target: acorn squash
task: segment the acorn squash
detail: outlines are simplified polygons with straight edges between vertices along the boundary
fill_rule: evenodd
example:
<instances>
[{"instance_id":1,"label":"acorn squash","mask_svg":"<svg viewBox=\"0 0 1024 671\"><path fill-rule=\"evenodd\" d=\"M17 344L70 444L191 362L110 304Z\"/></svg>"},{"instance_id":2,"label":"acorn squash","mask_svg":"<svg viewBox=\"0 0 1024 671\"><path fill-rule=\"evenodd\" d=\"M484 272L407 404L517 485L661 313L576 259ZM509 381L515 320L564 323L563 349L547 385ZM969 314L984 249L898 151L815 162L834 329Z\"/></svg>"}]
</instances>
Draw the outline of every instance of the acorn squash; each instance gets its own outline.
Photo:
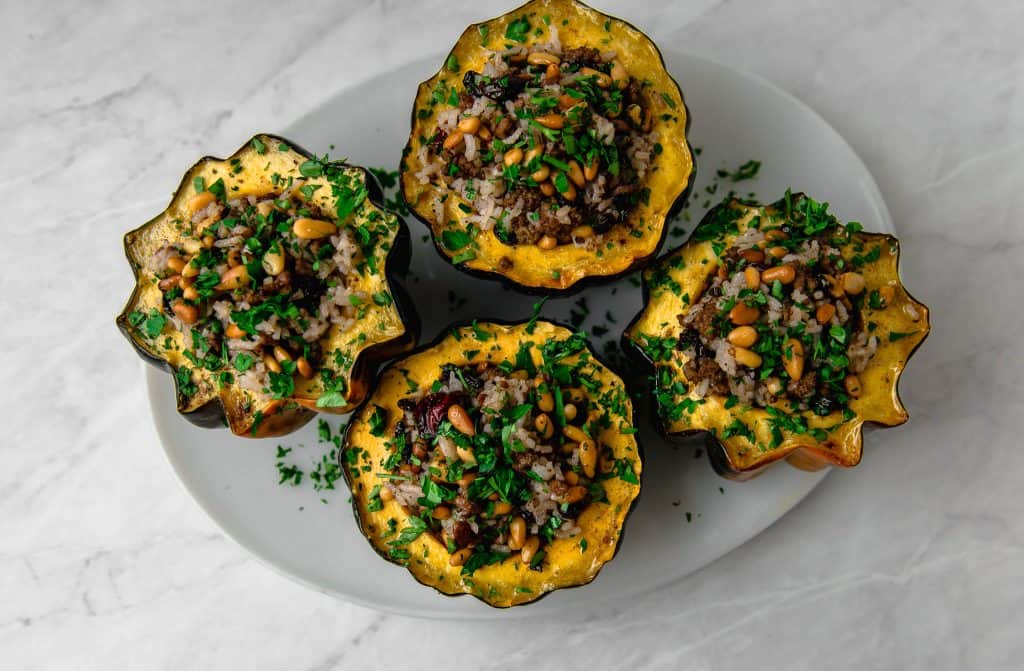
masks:
<instances>
[{"instance_id":1,"label":"acorn squash","mask_svg":"<svg viewBox=\"0 0 1024 671\"><path fill-rule=\"evenodd\" d=\"M135 290L115 322L143 359L170 372L175 383L178 412L199 426L227 425L238 436L263 437L293 432L319 412L348 413L365 398L377 362L412 347L419 324L393 274L407 268L409 256L408 232L401 220L371 202L380 196L378 187L364 169L314 157L282 138L258 134L227 159L205 157L188 170L166 210L124 237L124 248L135 277Z\"/></svg>"},{"instance_id":2,"label":"acorn squash","mask_svg":"<svg viewBox=\"0 0 1024 671\"><path fill-rule=\"evenodd\" d=\"M645 307L624 333L624 345L654 367L654 392L663 431L671 437L705 431L709 456L716 471L733 479L748 479L780 459L802 469L815 470L831 465L851 468L861 460L863 424L898 426L909 417L897 393L897 382L908 360L930 331L928 310L905 290L898 275L899 242L893 236L864 232L856 221L842 226L823 204L801 194L787 194L781 201L764 206L731 199L710 210L688 241L643 274Z\"/></svg>"},{"instance_id":3,"label":"acorn squash","mask_svg":"<svg viewBox=\"0 0 1024 671\"><path fill-rule=\"evenodd\" d=\"M340 453L358 524L372 546L383 558L406 567L415 579L447 595L471 594L494 607L507 607L534 601L552 590L589 583L616 553L625 521L640 490L641 461L632 420L632 406L621 379L601 363L588 348L585 336L549 322L532 320L521 324L474 323L450 328L436 341L385 367L371 396L351 417Z\"/></svg>"},{"instance_id":4,"label":"acorn squash","mask_svg":"<svg viewBox=\"0 0 1024 671\"><path fill-rule=\"evenodd\" d=\"M652 41L632 25L603 14L575 0L533 0L507 14L466 28L436 75L419 85L413 109L411 133L400 165L402 192L412 212L429 227L438 253L461 269L490 278L502 278L518 288L540 293L562 292L584 280L608 280L645 264L655 254L664 236L666 218L681 205L693 179L693 158L686 136L689 118L681 92Z\"/></svg>"}]
</instances>

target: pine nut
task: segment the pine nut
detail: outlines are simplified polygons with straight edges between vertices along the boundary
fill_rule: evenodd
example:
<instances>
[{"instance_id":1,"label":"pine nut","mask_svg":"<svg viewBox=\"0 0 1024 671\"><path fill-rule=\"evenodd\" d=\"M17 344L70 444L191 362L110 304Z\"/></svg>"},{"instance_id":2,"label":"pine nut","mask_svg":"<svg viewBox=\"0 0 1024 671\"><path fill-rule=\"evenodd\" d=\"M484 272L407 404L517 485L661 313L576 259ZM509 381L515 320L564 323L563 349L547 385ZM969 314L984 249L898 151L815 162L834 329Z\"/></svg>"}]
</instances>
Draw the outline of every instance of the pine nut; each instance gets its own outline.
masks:
<instances>
[{"instance_id":1,"label":"pine nut","mask_svg":"<svg viewBox=\"0 0 1024 671\"><path fill-rule=\"evenodd\" d=\"M198 312L197 308L182 301L177 301L172 304L172 311L183 323L191 325L195 323L198 319Z\"/></svg>"},{"instance_id":2,"label":"pine nut","mask_svg":"<svg viewBox=\"0 0 1024 671\"><path fill-rule=\"evenodd\" d=\"M437 505L433 510L431 514L436 519L441 520L445 520L451 517L451 510L448 506L442 505Z\"/></svg>"},{"instance_id":3,"label":"pine nut","mask_svg":"<svg viewBox=\"0 0 1024 671\"><path fill-rule=\"evenodd\" d=\"M209 191L203 191L196 194L189 199L186 206L187 211L191 214L194 214L204 209L216 200L215 195Z\"/></svg>"},{"instance_id":4,"label":"pine nut","mask_svg":"<svg viewBox=\"0 0 1024 671\"><path fill-rule=\"evenodd\" d=\"M490 141L492 137L492 134L490 130L486 125L482 125L477 132L477 136L483 140Z\"/></svg>"},{"instance_id":5,"label":"pine nut","mask_svg":"<svg viewBox=\"0 0 1024 671\"><path fill-rule=\"evenodd\" d=\"M597 461L597 450L595 442L589 438L585 438L579 442L579 459L580 465L586 477L591 478L595 477Z\"/></svg>"},{"instance_id":6,"label":"pine nut","mask_svg":"<svg viewBox=\"0 0 1024 671\"><path fill-rule=\"evenodd\" d=\"M750 368L757 368L761 366L762 362L762 357L749 349L738 347L732 348L732 353L737 362Z\"/></svg>"},{"instance_id":7,"label":"pine nut","mask_svg":"<svg viewBox=\"0 0 1024 671\"><path fill-rule=\"evenodd\" d=\"M557 239L549 235L545 235L538 241L537 246L544 250L551 250L557 246Z\"/></svg>"},{"instance_id":8,"label":"pine nut","mask_svg":"<svg viewBox=\"0 0 1024 671\"><path fill-rule=\"evenodd\" d=\"M593 181L598 176L599 162L596 156L590 160L584 168L584 176L587 181Z\"/></svg>"},{"instance_id":9,"label":"pine nut","mask_svg":"<svg viewBox=\"0 0 1024 671\"><path fill-rule=\"evenodd\" d=\"M733 324L740 325L748 325L757 321L760 315L759 309L748 306L744 302L739 302L729 311L729 317Z\"/></svg>"},{"instance_id":10,"label":"pine nut","mask_svg":"<svg viewBox=\"0 0 1024 671\"><path fill-rule=\"evenodd\" d=\"M192 278L198 276L200 273L200 269L198 265L194 262L194 259L190 259L185 265L181 272L182 278Z\"/></svg>"},{"instance_id":11,"label":"pine nut","mask_svg":"<svg viewBox=\"0 0 1024 671\"><path fill-rule=\"evenodd\" d=\"M568 177L577 187L582 188L586 186L586 180L580 164L574 160L570 160L568 164L569 166L569 170L567 174Z\"/></svg>"},{"instance_id":12,"label":"pine nut","mask_svg":"<svg viewBox=\"0 0 1024 671\"><path fill-rule=\"evenodd\" d=\"M460 460L468 465L474 465L477 463L474 452L469 448L456 445L456 451Z\"/></svg>"},{"instance_id":13,"label":"pine nut","mask_svg":"<svg viewBox=\"0 0 1024 671\"><path fill-rule=\"evenodd\" d=\"M753 266L749 266L745 268L744 273L746 284L749 289L755 290L759 288L762 276L759 270Z\"/></svg>"},{"instance_id":14,"label":"pine nut","mask_svg":"<svg viewBox=\"0 0 1024 671\"><path fill-rule=\"evenodd\" d=\"M456 483L462 488L467 488L474 482L477 477L477 473L465 473Z\"/></svg>"},{"instance_id":15,"label":"pine nut","mask_svg":"<svg viewBox=\"0 0 1024 671\"><path fill-rule=\"evenodd\" d=\"M575 471L567 470L562 474L567 484L571 486L576 485L579 481L579 476Z\"/></svg>"},{"instance_id":16,"label":"pine nut","mask_svg":"<svg viewBox=\"0 0 1024 671\"><path fill-rule=\"evenodd\" d=\"M189 285L184 287L183 291L182 296L185 300L192 301L197 301L199 298L199 292L193 285Z\"/></svg>"},{"instance_id":17,"label":"pine nut","mask_svg":"<svg viewBox=\"0 0 1024 671\"><path fill-rule=\"evenodd\" d=\"M738 347L749 348L753 346L758 341L758 333L752 326L740 326L735 328L728 334L727 339L730 343Z\"/></svg>"},{"instance_id":18,"label":"pine nut","mask_svg":"<svg viewBox=\"0 0 1024 671\"><path fill-rule=\"evenodd\" d=\"M543 156L544 152L543 144L539 143L535 146L527 150L525 154L525 162L528 168L532 164L535 159L539 159Z\"/></svg>"},{"instance_id":19,"label":"pine nut","mask_svg":"<svg viewBox=\"0 0 1024 671\"><path fill-rule=\"evenodd\" d=\"M536 51L527 55L527 63L531 65L539 65L560 64L561 60L557 55L546 52Z\"/></svg>"},{"instance_id":20,"label":"pine nut","mask_svg":"<svg viewBox=\"0 0 1024 671\"><path fill-rule=\"evenodd\" d=\"M777 395L781 394L784 388L782 382L778 377L772 376L766 382L766 387L769 392L773 395Z\"/></svg>"},{"instance_id":21,"label":"pine nut","mask_svg":"<svg viewBox=\"0 0 1024 671\"><path fill-rule=\"evenodd\" d=\"M283 251L278 252L272 251L268 251L263 257L261 265L268 275L275 276L279 275L285 269L285 260Z\"/></svg>"},{"instance_id":22,"label":"pine nut","mask_svg":"<svg viewBox=\"0 0 1024 671\"><path fill-rule=\"evenodd\" d=\"M443 142L443 148L447 150L453 150L459 146L464 140L464 135L460 130L455 130L447 136Z\"/></svg>"},{"instance_id":23,"label":"pine nut","mask_svg":"<svg viewBox=\"0 0 1024 671\"><path fill-rule=\"evenodd\" d=\"M389 487L385 486L380 489L379 493L379 497L381 501L386 502L390 501L394 499L394 493Z\"/></svg>"},{"instance_id":24,"label":"pine nut","mask_svg":"<svg viewBox=\"0 0 1024 671\"><path fill-rule=\"evenodd\" d=\"M561 193L562 197L571 202L575 200L577 196L577 192L572 183L568 183L565 191Z\"/></svg>"},{"instance_id":25,"label":"pine nut","mask_svg":"<svg viewBox=\"0 0 1024 671\"><path fill-rule=\"evenodd\" d=\"M233 339L241 339L246 337L246 333L239 327L234 322L230 322L225 329L225 334L228 338Z\"/></svg>"},{"instance_id":26,"label":"pine nut","mask_svg":"<svg viewBox=\"0 0 1024 671\"><path fill-rule=\"evenodd\" d=\"M175 273L181 273L185 265L185 261L179 256L175 255L176 256L171 256L167 259L166 264L167 268Z\"/></svg>"},{"instance_id":27,"label":"pine nut","mask_svg":"<svg viewBox=\"0 0 1024 671\"><path fill-rule=\"evenodd\" d=\"M300 218L295 220L293 227L293 232L299 239L319 239L333 235L337 232L337 227L334 223L327 221L309 218Z\"/></svg>"},{"instance_id":28,"label":"pine nut","mask_svg":"<svg viewBox=\"0 0 1024 671\"><path fill-rule=\"evenodd\" d=\"M612 62L612 66L610 74L612 80L616 85L618 89L625 89L629 82L629 75L626 69L619 61L616 60Z\"/></svg>"},{"instance_id":29,"label":"pine nut","mask_svg":"<svg viewBox=\"0 0 1024 671\"><path fill-rule=\"evenodd\" d=\"M858 377L853 374L849 374L844 380L844 387L849 395L853 398L859 398L861 394L861 383Z\"/></svg>"},{"instance_id":30,"label":"pine nut","mask_svg":"<svg viewBox=\"0 0 1024 671\"><path fill-rule=\"evenodd\" d=\"M212 248L216 240L212 235L206 235L202 237L202 246L205 248Z\"/></svg>"},{"instance_id":31,"label":"pine nut","mask_svg":"<svg viewBox=\"0 0 1024 671\"><path fill-rule=\"evenodd\" d=\"M493 516L497 516L506 515L512 511L513 507L511 503L503 501L498 501L493 504L492 512Z\"/></svg>"},{"instance_id":32,"label":"pine nut","mask_svg":"<svg viewBox=\"0 0 1024 671\"><path fill-rule=\"evenodd\" d=\"M858 295L865 289L865 281L863 276L856 272L845 272L840 277L840 281L845 292L850 295Z\"/></svg>"},{"instance_id":33,"label":"pine nut","mask_svg":"<svg viewBox=\"0 0 1024 671\"><path fill-rule=\"evenodd\" d=\"M551 413L554 409L554 398L552 392L550 390L543 392L538 392L537 406L542 412ZM542 377L537 377L534 382L536 388L546 383Z\"/></svg>"},{"instance_id":34,"label":"pine nut","mask_svg":"<svg viewBox=\"0 0 1024 671\"><path fill-rule=\"evenodd\" d=\"M290 354L286 349L279 345L275 345L273 348L273 355L275 359L279 362L291 361L292 359Z\"/></svg>"},{"instance_id":35,"label":"pine nut","mask_svg":"<svg viewBox=\"0 0 1024 671\"><path fill-rule=\"evenodd\" d=\"M510 166L518 164L523 160L524 154L521 148L515 147L505 153L503 160L505 166Z\"/></svg>"},{"instance_id":36,"label":"pine nut","mask_svg":"<svg viewBox=\"0 0 1024 671\"><path fill-rule=\"evenodd\" d=\"M530 178L534 181L538 183L544 182L550 175L551 171L549 165L542 165L542 166L532 173L531 172Z\"/></svg>"},{"instance_id":37,"label":"pine nut","mask_svg":"<svg viewBox=\"0 0 1024 671\"><path fill-rule=\"evenodd\" d=\"M539 188L542 194L547 197L551 197L556 194L556 190L553 184L552 185L549 181L545 181L539 184Z\"/></svg>"},{"instance_id":38,"label":"pine nut","mask_svg":"<svg viewBox=\"0 0 1024 671\"><path fill-rule=\"evenodd\" d=\"M263 361L266 368L271 371L275 373L281 373L282 369L280 365L274 357L270 355L265 355Z\"/></svg>"},{"instance_id":39,"label":"pine nut","mask_svg":"<svg viewBox=\"0 0 1024 671\"><path fill-rule=\"evenodd\" d=\"M594 236L594 229L588 225L581 225L573 228L571 231L571 237L576 238L586 239Z\"/></svg>"},{"instance_id":40,"label":"pine nut","mask_svg":"<svg viewBox=\"0 0 1024 671\"><path fill-rule=\"evenodd\" d=\"M219 290L232 291L244 287L249 283L250 277L246 265L238 265L224 272L220 278L220 283L215 287Z\"/></svg>"},{"instance_id":41,"label":"pine nut","mask_svg":"<svg viewBox=\"0 0 1024 671\"><path fill-rule=\"evenodd\" d=\"M526 540L526 524L524 519L520 516L516 516L509 522L508 545L510 550L520 550L523 546Z\"/></svg>"},{"instance_id":42,"label":"pine nut","mask_svg":"<svg viewBox=\"0 0 1024 671\"><path fill-rule=\"evenodd\" d=\"M536 536L530 536L524 543L520 551L521 553L521 559L523 563L529 565L539 549L540 539Z\"/></svg>"},{"instance_id":43,"label":"pine nut","mask_svg":"<svg viewBox=\"0 0 1024 671\"><path fill-rule=\"evenodd\" d=\"M563 427L563 435L570 440L576 442L580 442L588 440L591 440L583 430L578 427L571 425L567 425Z\"/></svg>"},{"instance_id":44,"label":"pine nut","mask_svg":"<svg viewBox=\"0 0 1024 671\"><path fill-rule=\"evenodd\" d=\"M796 274L794 266L786 264L766 269L761 274L763 283L770 284L777 280L784 284L790 284L795 280Z\"/></svg>"},{"instance_id":45,"label":"pine nut","mask_svg":"<svg viewBox=\"0 0 1024 671\"><path fill-rule=\"evenodd\" d=\"M587 488L582 486L577 485L569 488L561 502L572 504L576 503L584 499L588 492Z\"/></svg>"},{"instance_id":46,"label":"pine nut","mask_svg":"<svg viewBox=\"0 0 1024 671\"><path fill-rule=\"evenodd\" d=\"M556 82L560 77L560 68L554 64L549 64L546 68L545 73L543 78L546 83L550 84Z\"/></svg>"},{"instance_id":47,"label":"pine nut","mask_svg":"<svg viewBox=\"0 0 1024 671\"><path fill-rule=\"evenodd\" d=\"M296 361L296 366L297 370L302 377L306 379L312 379L315 372L308 360L304 357L299 357Z\"/></svg>"},{"instance_id":48,"label":"pine nut","mask_svg":"<svg viewBox=\"0 0 1024 671\"><path fill-rule=\"evenodd\" d=\"M831 321L835 315L837 309L830 303L824 303L817 308L815 317L819 324L825 325Z\"/></svg>"},{"instance_id":49,"label":"pine nut","mask_svg":"<svg viewBox=\"0 0 1024 671\"><path fill-rule=\"evenodd\" d=\"M534 421L534 426L543 439L550 439L554 434L554 426L547 414L542 413L537 415Z\"/></svg>"},{"instance_id":50,"label":"pine nut","mask_svg":"<svg viewBox=\"0 0 1024 671\"><path fill-rule=\"evenodd\" d=\"M447 417L455 429L466 435L471 437L475 435L475 429L474 424L467 411L460 404L453 404L447 408Z\"/></svg>"},{"instance_id":51,"label":"pine nut","mask_svg":"<svg viewBox=\"0 0 1024 671\"><path fill-rule=\"evenodd\" d=\"M768 255L777 258L781 258L785 256L789 253L785 247L779 246L773 246L766 250Z\"/></svg>"},{"instance_id":52,"label":"pine nut","mask_svg":"<svg viewBox=\"0 0 1024 671\"><path fill-rule=\"evenodd\" d=\"M481 124L481 120L477 117L470 116L463 119L457 125L458 130L467 135L475 135L480 128Z\"/></svg>"},{"instance_id":53,"label":"pine nut","mask_svg":"<svg viewBox=\"0 0 1024 671\"><path fill-rule=\"evenodd\" d=\"M558 107L564 111L570 109L576 105L581 101L571 96L563 93L559 96L558 103Z\"/></svg>"},{"instance_id":54,"label":"pine nut","mask_svg":"<svg viewBox=\"0 0 1024 671\"><path fill-rule=\"evenodd\" d=\"M788 237L786 233L780 229L772 229L764 233L765 239L771 242L788 239Z\"/></svg>"},{"instance_id":55,"label":"pine nut","mask_svg":"<svg viewBox=\"0 0 1024 671\"><path fill-rule=\"evenodd\" d=\"M572 422L576 417L578 412L577 408L574 404L570 403L566 403L563 408L563 412L564 416L567 421Z\"/></svg>"},{"instance_id":56,"label":"pine nut","mask_svg":"<svg viewBox=\"0 0 1024 671\"><path fill-rule=\"evenodd\" d=\"M559 130L563 128L565 123L565 118L560 114L552 113L535 117L535 121L539 124L550 129Z\"/></svg>"},{"instance_id":57,"label":"pine nut","mask_svg":"<svg viewBox=\"0 0 1024 671\"><path fill-rule=\"evenodd\" d=\"M748 263L757 264L764 261L764 253L760 250L753 248L749 248L741 251L740 256L745 259Z\"/></svg>"},{"instance_id":58,"label":"pine nut","mask_svg":"<svg viewBox=\"0 0 1024 671\"><path fill-rule=\"evenodd\" d=\"M791 338L784 345L782 355L783 367L791 379L798 382L802 377L804 369L805 358L803 345L801 341Z\"/></svg>"},{"instance_id":59,"label":"pine nut","mask_svg":"<svg viewBox=\"0 0 1024 671\"><path fill-rule=\"evenodd\" d=\"M158 282L158 287L162 292L166 292L175 287L180 285L181 276L176 274L162 279Z\"/></svg>"},{"instance_id":60,"label":"pine nut","mask_svg":"<svg viewBox=\"0 0 1024 671\"><path fill-rule=\"evenodd\" d=\"M463 565L468 560L472 553L472 548L466 547L458 550L451 554L449 560L449 564L453 567L458 567Z\"/></svg>"},{"instance_id":61,"label":"pine nut","mask_svg":"<svg viewBox=\"0 0 1024 671\"><path fill-rule=\"evenodd\" d=\"M579 70L580 75L586 77L594 77L596 85L600 88L607 88L612 84L612 79L609 75L589 67L584 67Z\"/></svg>"}]
</instances>

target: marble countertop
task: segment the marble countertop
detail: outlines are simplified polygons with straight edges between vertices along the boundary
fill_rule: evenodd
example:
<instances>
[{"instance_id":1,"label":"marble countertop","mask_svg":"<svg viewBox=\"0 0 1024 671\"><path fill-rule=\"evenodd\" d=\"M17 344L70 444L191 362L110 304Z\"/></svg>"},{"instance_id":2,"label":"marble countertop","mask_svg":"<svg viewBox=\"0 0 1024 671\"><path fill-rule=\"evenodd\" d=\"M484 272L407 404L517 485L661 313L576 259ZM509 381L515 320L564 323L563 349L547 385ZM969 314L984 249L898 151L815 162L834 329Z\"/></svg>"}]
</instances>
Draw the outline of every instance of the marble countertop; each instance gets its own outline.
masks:
<instances>
[{"instance_id":1,"label":"marble countertop","mask_svg":"<svg viewBox=\"0 0 1024 671\"><path fill-rule=\"evenodd\" d=\"M809 104L849 140L876 177L904 243L904 278L932 309L934 331L901 385L914 418L853 471L836 473L776 525L736 551L668 589L570 621L433 622L386 615L331 599L278 576L223 536L179 486L158 445L136 359L111 325L130 279L118 245L120 234L162 209L177 175L201 153L230 151L256 130L280 129L333 93L449 44L468 22L506 10L503 2L312 2L291 6L266 1L164 4L116 2L5 4L6 39L0 143L0 197L5 205L0 279L5 307L0 325L1 399L14 423L0 446L0 665L8 669L382 668L414 657L444 659L464 668L813 669L1024 669L1024 495L1020 419L1024 414L1021 343L1024 228L1013 213L1024 178L1024 7L1019 3L887 2L595 2L600 8L628 18L664 45L673 45L760 74Z\"/></svg>"}]
</instances>

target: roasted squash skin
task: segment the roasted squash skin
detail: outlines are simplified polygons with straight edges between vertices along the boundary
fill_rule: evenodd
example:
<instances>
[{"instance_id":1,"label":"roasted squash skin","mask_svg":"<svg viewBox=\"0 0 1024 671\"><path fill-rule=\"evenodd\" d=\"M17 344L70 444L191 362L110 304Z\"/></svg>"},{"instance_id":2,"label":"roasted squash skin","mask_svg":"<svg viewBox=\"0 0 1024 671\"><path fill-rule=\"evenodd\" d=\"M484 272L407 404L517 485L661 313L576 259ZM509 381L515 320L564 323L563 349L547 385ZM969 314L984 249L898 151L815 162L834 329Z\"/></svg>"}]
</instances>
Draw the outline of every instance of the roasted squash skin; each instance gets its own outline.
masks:
<instances>
[{"instance_id":1,"label":"roasted squash skin","mask_svg":"<svg viewBox=\"0 0 1024 671\"><path fill-rule=\"evenodd\" d=\"M307 381L296 375L294 393L288 398L258 400L235 384L217 380L217 371L198 366L184 358L183 336L168 319L157 334L149 334L139 321L139 316L165 309L152 271L146 267L146 260L160 247L180 239L183 221L187 221L187 202L199 191L195 185L223 180L225 198L276 193L287 180L315 188L309 201L331 214L337 198L326 175L305 176L299 168L315 157L286 139L260 133L227 158L203 157L185 173L166 210L124 236L124 249L135 279L133 291L115 324L144 361L170 373L175 385L178 412L192 423L207 428L227 426L238 436L259 438L287 434L301 427L319 412L347 413L366 397L378 363L414 346L420 322L398 277L406 271L410 257L409 232L402 221L376 204L382 201L380 188L368 172L356 166L342 166L342 175L367 189L367 196L346 221L374 227L378 247L371 252L379 271L361 273L359 288L392 298L387 305L370 304L363 319L343 334L333 326L320 341L326 353L343 352L346 365L331 367L336 378L341 380L342 403L318 408L317 402L325 388L319 376ZM221 370L231 371L226 362Z\"/></svg>"},{"instance_id":2,"label":"roasted squash skin","mask_svg":"<svg viewBox=\"0 0 1024 671\"><path fill-rule=\"evenodd\" d=\"M430 229L437 253L463 271L480 278L497 279L516 290L537 295L569 294L592 284L614 280L652 261L665 237L667 220L683 206L693 184L694 156L686 137L691 119L678 84L667 71L661 52L647 36L626 21L605 15L576 0L533 0L495 19L468 26L444 62L460 64L457 73L443 65L435 75L419 85L412 112L412 128L400 167L402 192L411 212ZM431 100L439 86L463 91L462 74L480 69L492 49L501 49L512 42L504 37L511 24L526 17L532 27L522 46L545 42L549 37L548 25L557 27L563 47L592 46L619 53L630 74L649 83L643 93L654 114L653 128L659 135L659 153L653 160L653 168L644 181L650 197L636 205L627 221L610 229L600 254L569 243L547 250L532 244L506 244L490 232L476 232L470 247L472 254L450 249L443 242L443 232L467 230L465 200L433 181L422 185L416 175L423 165L417 153L436 127L438 112L445 107ZM440 194L444 202L443 220L438 220L432 204Z\"/></svg>"},{"instance_id":3,"label":"roasted squash skin","mask_svg":"<svg viewBox=\"0 0 1024 671\"><path fill-rule=\"evenodd\" d=\"M450 549L435 535L425 532L404 546L402 555L393 554L396 536L406 528L411 514L395 499L374 502L374 492L380 489L385 461L393 450L389 440L402 413L397 402L417 386L430 386L442 364L457 365L512 362L525 350L538 366L543 360L540 348L547 343L566 341L574 334L569 328L544 320L519 323L476 322L449 327L436 339L382 369L373 393L363 406L354 412L344 434L340 459L352 496L353 510L359 527L375 551L390 562L405 566L416 580L448 596L472 595L491 606L503 608L533 602L554 590L588 584L617 552L626 520L640 492L642 457L632 428L632 406L621 379L607 367L586 347L561 361L570 365L583 359L596 386L591 398L615 399L614 409L605 407L605 415L612 421L593 436L602 447L598 481L608 499L588 504L575 520L581 529L579 536L555 539L545 546L546 557L540 569L523 564L516 553L495 564L485 565L468 574L450 563ZM623 479L610 472L618 461L631 464L631 476ZM370 421L375 414L386 418L386 423Z\"/></svg>"},{"instance_id":4,"label":"roasted squash skin","mask_svg":"<svg viewBox=\"0 0 1024 671\"><path fill-rule=\"evenodd\" d=\"M929 311L905 289L898 274L899 242L894 236L858 231L850 234L849 242L840 249L846 268L857 267L865 281L860 312L864 324L869 324L880 341L877 350L859 377L863 390L847 404L853 416L837 411L821 416L810 410L790 414L804 425L791 432L792 425L773 435L773 421L766 409L733 402L726 395L710 393L701 400L682 371L687 358L675 345L683 329L677 318L695 304L719 269L720 260L739 236L759 221L785 217L785 211L795 211L805 202L804 194L795 194L766 206L734 200L726 201L709 211L686 243L667 254L643 274L644 307L623 333L623 348L637 360L654 371L652 383L660 430L669 439L704 433L711 464L720 475L737 481L752 478L774 463L784 461L803 470L818 470L828 466L853 467L861 461L863 424L868 423L885 427L903 424L909 417L898 395L898 381L910 358L930 332ZM727 428L738 420L751 431L749 435L729 435ZM725 212L730 212L736 227L728 230L719 225ZM878 289L889 298L883 303L867 296L877 296Z\"/></svg>"}]
</instances>

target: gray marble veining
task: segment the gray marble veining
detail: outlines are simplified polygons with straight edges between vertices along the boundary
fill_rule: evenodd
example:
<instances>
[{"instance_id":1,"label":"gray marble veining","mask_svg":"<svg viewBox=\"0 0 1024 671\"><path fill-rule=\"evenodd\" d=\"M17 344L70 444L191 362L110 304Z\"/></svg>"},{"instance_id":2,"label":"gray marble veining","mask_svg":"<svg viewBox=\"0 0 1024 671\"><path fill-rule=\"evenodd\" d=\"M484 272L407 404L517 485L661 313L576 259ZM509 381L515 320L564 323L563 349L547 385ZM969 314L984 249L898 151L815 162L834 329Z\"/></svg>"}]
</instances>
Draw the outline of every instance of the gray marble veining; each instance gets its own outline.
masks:
<instances>
[{"instance_id":1,"label":"gray marble veining","mask_svg":"<svg viewBox=\"0 0 1024 671\"><path fill-rule=\"evenodd\" d=\"M4 308L0 331L0 397L10 419L0 447L0 664L4 668L377 668L417 658L468 668L843 669L1018 669L1024 667L1024 488L1021 282L1023 229L1016 206L1024 179L1024 6L1017 2L741 2L637 3L607 0L596 4L645 28L656 40L754 71L808 102L848 139L875 174L903 240L906 281L933 310L934 331L901 385L914 418L852 472L835 473L803 503L760 537L671 588L570 622L435 623L384 615L330 599L277 576L223 537L174 481L151 426L137 363L111 325L130 280L118 237L162 208L179 172L201 153L233 148L254 131L279 129L336 91L448 46L468 22L502 12L507 2L311 2L300 5L236 1L220 3L4 3L0 13L9 29L0 70L0 200L3 204L0 287Z\"/></svg>"}]
</instances>

